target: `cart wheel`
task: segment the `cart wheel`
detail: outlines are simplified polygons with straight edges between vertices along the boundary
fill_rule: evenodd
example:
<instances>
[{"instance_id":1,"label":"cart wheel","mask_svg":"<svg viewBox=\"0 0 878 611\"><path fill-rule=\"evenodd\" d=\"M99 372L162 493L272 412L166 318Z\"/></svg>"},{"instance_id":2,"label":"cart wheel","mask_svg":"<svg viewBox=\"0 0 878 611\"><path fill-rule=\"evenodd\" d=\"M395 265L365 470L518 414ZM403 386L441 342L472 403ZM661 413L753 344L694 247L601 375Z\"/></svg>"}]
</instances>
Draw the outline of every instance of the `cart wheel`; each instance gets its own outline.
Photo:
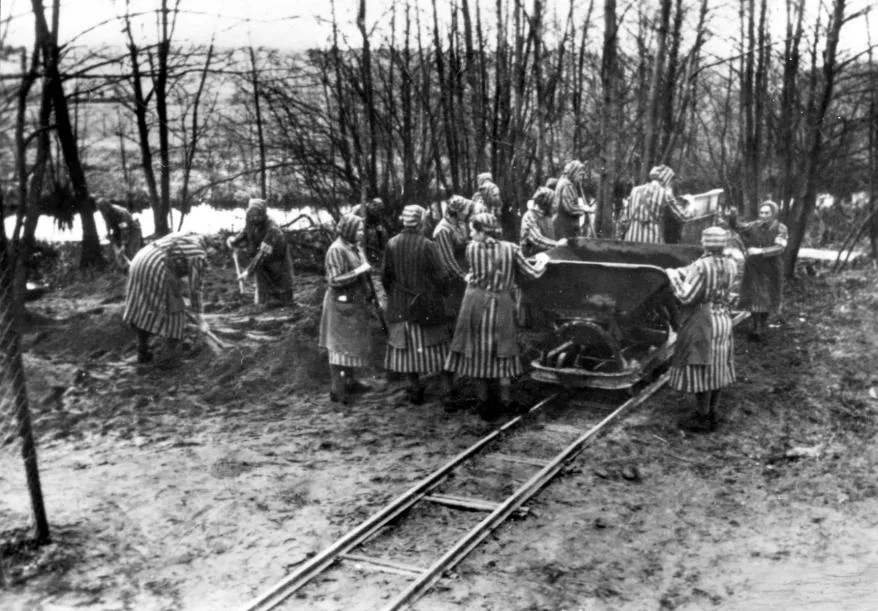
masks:
<instances>
[{"instance_id":1,"label":"cart wheel","mask_svg":"<svg viewBox=\"0 0 878 611\"><path fill-rule=\"evenodd\" d=\"M613 363L616 371L624 370L625 362L621 354L621 347L616 339L598 323L585 320L579 320L567 323L560 329L560 333L563 338L572 342L580 348L579 353L606 359Z\"/></svg>"}]
</instances>

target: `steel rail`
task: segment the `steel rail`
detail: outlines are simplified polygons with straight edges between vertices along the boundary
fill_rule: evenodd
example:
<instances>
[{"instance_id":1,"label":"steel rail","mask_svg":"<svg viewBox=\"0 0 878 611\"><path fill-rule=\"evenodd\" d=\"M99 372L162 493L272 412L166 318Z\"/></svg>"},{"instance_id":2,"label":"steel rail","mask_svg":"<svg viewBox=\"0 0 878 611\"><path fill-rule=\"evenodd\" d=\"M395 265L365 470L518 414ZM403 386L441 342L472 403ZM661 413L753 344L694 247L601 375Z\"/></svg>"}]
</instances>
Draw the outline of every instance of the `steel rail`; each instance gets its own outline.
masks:
<instances>
[{"instance_id":1,"label":"steel rail","mask_svg":"<svg viewBox=\"0 0 878 611\"><path fill-rule=\"evenodd\" d=\"M275 608L290 596L328 568L342 556L363 543L379 530L417 503L444 480L446 476L464 461L479 452L510 429L522 422L524 415L518 415L484 437L395 499L352 531L312 558L269 590L243 608L247 611L261 611ZM529 409L527 413L532 413L543 407L557 397L559 393L554 393Z\"/></svg>"},{"instance_id":2,"label":"steel rail","mask_svg":"<svg viewBox=\"0 0 878 611\"><path fill-rule=\"evenodd\" d=\"M557 475L565 465L580 455L589 443L597 437L608 426L627 413L640 406L668 383L671 374L664 373L578 438L553 459L462 538L390 604L382 611L395 611L413 603L424 594L441 578L444 573L455 566L471 552L494 530ZM749 312L741 312L732 317L733 327L749 317Z\"/></svg>"},{"instance_id":3,"label":"steel rail","mask_svg":"<svg viewBox=\"0 0 878 611\"><path fill-rule=\"evenodd\" d=\"M670 374L666 373L645 388L635 397L631 398L578 438L560 453L546 466L524 484L494 511L463 537L389 605L384 607L384 611L393 611L411 604L430 589L442 576L448 570L456 565L472 551L494 530L560 472L566 464L576 458L588 444L609 425L626 413L641 405L668 382Z\"/></svg>"}]
</instances>

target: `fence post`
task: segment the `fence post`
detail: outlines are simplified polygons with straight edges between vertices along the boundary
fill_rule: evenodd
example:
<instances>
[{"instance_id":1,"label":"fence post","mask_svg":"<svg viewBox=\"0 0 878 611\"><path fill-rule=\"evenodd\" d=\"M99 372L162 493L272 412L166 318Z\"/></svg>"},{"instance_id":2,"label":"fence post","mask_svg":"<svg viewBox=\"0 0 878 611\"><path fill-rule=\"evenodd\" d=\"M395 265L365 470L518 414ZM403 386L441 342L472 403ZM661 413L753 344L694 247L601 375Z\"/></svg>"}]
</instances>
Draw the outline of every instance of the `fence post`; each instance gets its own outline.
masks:
<instances>
[{"instance_id":1,"label":"fence post","mask_svg":"<svg viewBox=\"0 0 878 611\"><path fill-rule=\"evenodd\" d=\"M38 467L36 447L34 443L20 342L20 329L22 304L17 304L14 295L14 266L11 260L6 235L0 214L0 361L4 362L0 371L5 370L5 374L10 383L12 398L8 403L9 407L14 410L18 424L18 433L22 440L22 453L35 524L35 542L40 545L50 542L50 534L42 494Z\"/></svg>"}]
</instances>

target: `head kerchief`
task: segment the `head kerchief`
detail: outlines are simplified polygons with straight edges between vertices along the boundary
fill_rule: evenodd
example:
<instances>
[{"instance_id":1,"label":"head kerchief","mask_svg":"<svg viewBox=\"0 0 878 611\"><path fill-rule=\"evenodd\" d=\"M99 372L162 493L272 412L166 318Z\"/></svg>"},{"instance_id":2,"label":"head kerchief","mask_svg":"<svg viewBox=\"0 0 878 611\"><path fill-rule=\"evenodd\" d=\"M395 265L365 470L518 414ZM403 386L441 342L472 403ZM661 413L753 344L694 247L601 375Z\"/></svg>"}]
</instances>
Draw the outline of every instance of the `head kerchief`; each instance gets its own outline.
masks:
<instances>
[{"instance_id":1,"label":"head kerchief","mask_svg":"<svg viewBox=\"0 0 878 611\"><path fill-rule=\"evenodd\" d=\"M675 174L671 168L665 165L659 165L652 168L649 173L649 179L658 181L665 187L669 186L671 180Z\"/></svg>"},{"instance_id":2,"label":"head kerchief","mask_svg":"<svg viewBox=\"0 0 878 611\"><path fill-rule=\"evenodd\" d=\"M416 205L408 205L404 207L400 218L404 227L411 228L420 227L426 212L423 207Z\"/></svg>"},{"instance_id":3,"label":"head kerchief","mask_svg":"<svg viewBox=\"0 0 878 611\"><path fill-rule=\"evenodd\" d=\"M706 250L717 251L722 251L726 246L728 239L728 232L723 227L713 226L703 230L701 236L701 241L702 245Z\"/></svg>"},{"instance_id":4,"label":"head kerchief","mask_svg":"<svg viewBox=\"0 0 878 611\"><path fill-rule=\"evenodd\" d=\"M777 203L771 200L766 200L761 203L759 207L760 209L766 206L770 208L772 213L772 220L776 219L778 215L779 211L779 207Z\"/></svg>"},{"instance_id":5,"label":"head kerchief","mask_svg":"<svg viewBox=\"0 0 878 611\"><path fill-rule=\"evenodd\" d=\"M346 241L352 243L356 242L356 237L359 230L363 225L364 221L361 217L351 214L346 214L338 221L337 229L339 236Z\"/></svg>"},{"instance_id":6,"label":"head kerchief","mask_svg":"<svg viewBox=\"0 0 878 611\"><path fill-rule=\"evenodd\" d=\"M571 160L565 165L562 173L564 177L565 177L572 181L576 178L578 173L579 173L583 170L585 166L581 161L575 160Z\"/></svg>"},{"instance_id":7,"label":"head kerchief","mask_svg":"<svg viewBox=\"0 0 878 611\"><path fill-rule=\"evenodd\" d=\"M470 220L471 223L478 223L483 231L487 234L493 237L497 237L500 232L499 224L496 218L493 214L486 212L475 214Z\"/></svg>"},{"instance_id":8,"label":"head kerchief","mask_svg":"<svg viewBox=\"0 0 878 611\"><path fill-rule=\"evenodd\" d=\"M477 175L477 184L480 188L485 182L493 182L493 178L491 172L484 172Z\"/></svg>"}]
</instances>

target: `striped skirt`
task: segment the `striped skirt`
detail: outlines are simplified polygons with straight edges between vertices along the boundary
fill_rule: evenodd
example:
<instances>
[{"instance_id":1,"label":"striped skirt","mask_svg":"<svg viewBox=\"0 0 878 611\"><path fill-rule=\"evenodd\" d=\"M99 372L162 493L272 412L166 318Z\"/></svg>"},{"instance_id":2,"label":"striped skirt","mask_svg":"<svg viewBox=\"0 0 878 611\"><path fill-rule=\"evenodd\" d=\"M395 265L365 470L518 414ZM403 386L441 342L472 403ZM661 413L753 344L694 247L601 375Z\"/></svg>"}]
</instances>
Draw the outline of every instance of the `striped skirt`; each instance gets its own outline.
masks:
<instances>
[{"instance_id":1,"label":"striped skirt","mask_svg":"<svg viewBox=\"0 0 878 611\"><path fill-rule=\"evenodd\" d=\"M340 353L341 352L328 351L329 364L346 367L368 367L368 359L365 357Z\"/></svg>"},{"instance_id":2,"label":"striped skirt","mask_svg":"<svg viewBox=\"0 0 878 611\"><path fill-rule=\"evenodd\" d=\"M442 370L448 353L448 341L432 346L426 346L422 327L415 323L403 322L403 333L405 337L405 348L396 348L388 344L385 359L385 368L390 371L402 373L435 373Z\"/></svg>"},{"instance_id":3,"label":"striped skirt","mask_svg":"<svg viewBox=\"0 0 878 611\"><path fill-rule=\"evenodd\" d=\"M182 339L186 324L185 305L180 294L180 281L168 269L167 253L151 244L139 250L131 263L126 288L126 304L122 319L137 328L155 335L173 339Z\"/></svg>"},{"instance_id":4,"label":"striped skirt","mask_svg":"<svg viewBox=\"0 0 878 611\"><path fill-rule=\"evenodd\" d=\"M727 315L716 315L711 317L711 335L713 339L710 349L710 364L686 364L678 366L672 366L669 371L669 383L671 387L679 391L690 393L697 393L720 389L733 383L736 379L734 365L734 355L731 318Z\"/></svg>"},{"instance_id":5,"label":"striped skirt","mask_svg":"<svg viewBox=\"0 0 878 611\"><path fill-rule=\"evenodd\" d=\"M446 360L445 369L462 376L479 379L480 378L511 378L521 375L523 368L519 356L500 357L496 356L496 348L498 331L496 307L496 301L483 311L479 322L478 333L478 339L475 343L472 357L468 357L462 352L450 352Z\"/></svg>"},{"instance_id":6,"label":"striped skirt","mask_svg":"<svg viewBox=\"0 0 878 611\"><path fill-rule=\"evenodd\" d=\"M663 227L657 223L632 220L628 229L625 234L624 240L629 242L648 243L665 243L664 236Z\"/></svg>"}]
</instances>

